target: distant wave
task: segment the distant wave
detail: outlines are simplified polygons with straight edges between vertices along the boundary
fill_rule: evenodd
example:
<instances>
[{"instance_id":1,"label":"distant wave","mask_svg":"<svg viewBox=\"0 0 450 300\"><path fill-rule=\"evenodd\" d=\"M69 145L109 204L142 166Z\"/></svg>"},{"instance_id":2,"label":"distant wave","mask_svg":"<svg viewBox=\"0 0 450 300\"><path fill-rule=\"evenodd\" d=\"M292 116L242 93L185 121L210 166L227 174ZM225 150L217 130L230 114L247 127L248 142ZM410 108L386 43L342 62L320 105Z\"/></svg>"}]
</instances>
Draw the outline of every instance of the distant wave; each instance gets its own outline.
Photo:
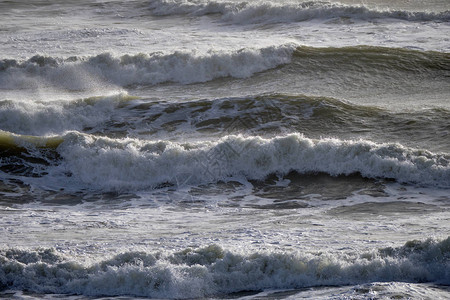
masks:
<instances>
[{"instance_id":1,"label":"distant wave","mask_svg":"<svg viewBox=\"0 0 450 300\"><path fill-rule=\"evenodd\" d=\"M355 19L361 19L388 18L412 21L443 21L445 22L450 20L450 11L440 12L417 12L401 10L380 10L360 5L347 5L322 1L314 1L279 3L274 1L244 2L194 0L151 0L150 5L153 14L161 16L178 15L189 15L200 16L212 14L220 14L223 21L235 24L257 24L297 22L315 19L350 18Z\"/></svg>"},{"instance_id":2,"label":"distant wave","mask_svg":"<svg viewBox=\"0 0 450 300\"><path fill-rule=\"evenodd\" d=\"M394 179L401 182L450 188L450 154L437 154L424 150L407 148L399 144L378 144L364 140L310 139L298 134L293 134L267 139L256 137L228 136L217 141L191 142L180 143L165 141L157 141L153 142L133 139L113 139L72 132L66 135L57 150L63 160L58 170L71 174L83 184L108 191L129 191L152 188L156 188L161 185L172 184L176 185L181 177L186 184L199 184L239 178L262 180L270 174L284 175L292 171L300 173L321 172L333 175L360 173L363 177Z\"/></svg>"},{"instance_id":3,"label":"distant wave","mask_svg":"<svg viewBox=\"0 0 450 300\"><path fill-rule=\"evenodd\" d=\"M282 45L282 46L257 49L246 48L234 51L210 51L204 54L198 54L194 52L175 52L171 54L155 53L148 54L126 55L119 57L106 53L90 57L72 57L65 59L37 55L25 61L6 59L0 60L0 88L5 89L24 89L48 85L70 90L79 90L88 89L96 85L104 83L110 83L121 86L136 85L152 85L167 82L173 82L185 84L209 81L218 78L225 77L246 78L255 74L290 62L295 45Z\"/></svg>"},{"instance_id":4,"label":"distant wave","mask_svg":"<svg viewBox=\"0 0 450 300\"><path fill-rule=\"evenodd\" d=\"M91 296L134 296L182 299L224 295L242 291L257 291L269 289L294 289L330 285L352 285L377 281L403 281L415 283L430 282L446 285L450 284L450 238L442 240L409 241L402 247L381 249L372 252L343 255L338 253L322 253L318 254L266 252L236 253L215 245L169 253L126 252L88 265L77 262L74 258L58 252L54 249L38 249L34 250L6 249L0 250L0 290L17 289L38 293L72 294Z\"/></svg>"}]
</instances>

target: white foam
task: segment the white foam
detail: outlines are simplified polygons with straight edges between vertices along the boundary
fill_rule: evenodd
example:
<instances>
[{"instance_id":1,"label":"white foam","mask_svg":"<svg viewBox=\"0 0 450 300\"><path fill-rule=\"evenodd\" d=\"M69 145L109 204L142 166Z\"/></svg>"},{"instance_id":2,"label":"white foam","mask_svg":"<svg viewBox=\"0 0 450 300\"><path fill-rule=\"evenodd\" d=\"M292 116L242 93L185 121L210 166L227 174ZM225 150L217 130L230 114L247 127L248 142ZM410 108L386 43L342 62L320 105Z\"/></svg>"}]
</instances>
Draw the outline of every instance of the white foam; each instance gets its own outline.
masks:
<instances>
[{"instance_id":1,"label":"white foam","mask_svg":"<svg viewBox=\"0 0 450 300\"><path fill-rule=\"evenodd\" d=\"M374 178L392 178L400 182L410 182L449 188L450 178L449 154L436 154L423 150L410 149L399 144L379 144L361 140L357 141L332 139L314 140L295 134L268 139L257 137L228 136L217 141L207 141L191 143L178 143L166 141L153 142L131 139L117 140L106 138L101 138L79 133L69 133L58 149L64 160L63 166L84 184L107 190L134 190L153 188L165 183L177 184L180 179L187 184L198 184L226 180L234 176L243 176L248 179L263 179L271 173L285 174L293 170L300 173L315 172L324 172L331 175L348 174L359 172L364 176Z\"/></svg>"}]
</instances>

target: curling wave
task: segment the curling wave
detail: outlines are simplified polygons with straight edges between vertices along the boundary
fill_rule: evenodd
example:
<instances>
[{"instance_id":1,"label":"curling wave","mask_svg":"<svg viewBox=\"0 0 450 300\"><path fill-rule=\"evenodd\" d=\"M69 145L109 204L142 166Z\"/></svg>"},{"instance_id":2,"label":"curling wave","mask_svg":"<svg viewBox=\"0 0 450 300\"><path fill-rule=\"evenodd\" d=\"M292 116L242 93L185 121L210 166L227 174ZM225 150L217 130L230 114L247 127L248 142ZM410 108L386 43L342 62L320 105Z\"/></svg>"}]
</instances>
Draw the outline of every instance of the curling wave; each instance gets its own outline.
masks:
<instances>
[{"instance_id":1,"label":"curling wave","mask_svg":"<svg viewBox=\"0 0 450 300\"><path fill-rule=\"evenodd\" d=\"M363 5L347 5L322 1L313 1L280 3L271 1L249 2L216 1L198 0L154 0L150 2L150 8L153 14L159 16L182 15L189 15L200 16L212 14L217 14L221 15L222 20L234 24L259 24L278 23L299 22L314 19L353 18L354 19L376 19L388 18L412 21L443 21L445 22L450 20L450 11L440 12L426 12L399 10L381 10L367 7Z\"/></svg>"},{"instance_id":2,"label":"curling wave","mask_svg":"<svg viewBox=\"0 0 450 300\"><path fill-rule=\"evenodd\" d=\"M266 289L292 289L328 285L351 285L379 281L432 282L446 285L450 284L450 238L439 241L409 241L404 246L365 253L346 255L326 253L321 254L264 252L238 253L226 250L216 245L170 253L126 252L105 260L89 265L82 264L52 249L21 250L17 249L0 250L0 290L11 289L20 289L38 293L58 293L94 296L118 296L122 295L163 298L200 298L210 296L218 296L243 291L258 291Z\"/></svg>"}]
</instances>

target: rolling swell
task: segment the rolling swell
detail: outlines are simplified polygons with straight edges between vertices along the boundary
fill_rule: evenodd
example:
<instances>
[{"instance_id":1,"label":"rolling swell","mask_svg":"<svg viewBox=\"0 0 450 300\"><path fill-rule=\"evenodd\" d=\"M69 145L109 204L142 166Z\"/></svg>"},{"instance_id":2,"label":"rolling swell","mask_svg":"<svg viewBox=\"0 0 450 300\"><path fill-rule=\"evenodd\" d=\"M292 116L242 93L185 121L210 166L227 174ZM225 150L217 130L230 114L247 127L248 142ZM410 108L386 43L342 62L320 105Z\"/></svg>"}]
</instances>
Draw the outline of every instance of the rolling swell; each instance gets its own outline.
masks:
<instances>
[{"instance_id":1,"label":"rolling swell","mask_svg":"<svg viewBox=\"0 0 450 300\"><path fill-rule=\"evenodd\" d=\"M121 295L164 298L201 298L209 296L219 296L242 291L258 291L268 289L293 289L329 285L352 285L380 281L401 281L417 283L432 282L446 285L450 283L449 263L450 247L450 238L442 240L408 241L403 247L380 249L376 251L357 254L351 253L323 253L317 254L297 253L260 252L242 253L229 251L217 245L210 245L202 248L192 249L188 248L178 252L151 253L141 252L127 252L89 265L76 262L73 258L60 253L53 249L42 249L30 250L8 249L0 250L0 290L19 289L37 293L58 293L94 296L117 296Z\"/></svg>"},{"instance_id":2,"label":"rolling swell","mask_svg":"<svg viewBox=\"0 0 450 300\"><path fill-rule=\"evenodd\" d=\"M322 1L289 2L284 4L270 1L263 1L254 3L244 2L211 1L199 0L189 1L171 0L154 0L150 2L150 8L153 15L161 16L182 15L200 16L207 15L216 14L220 15L222 21L234 24L257 24L280 23L298 22L316 19L324 20L336 18L347 18L367 20L368 19L395 19L411 21L432 21L445 22L450 20L450 12L429 12L398 10L381 10L360 5L347 5Z\"/></svg>"},{"instance_id":3,"label":"rolling swell","mask_svg":"<svg viewBox=\"0 0 450 300\"><path fill-rule=\"evenodd\" d=\"M316 70L327 69L331 69L338 66L345 70L345 65L352 67L361 72L392 72L394 71L408 73L412 72L417 74L424 73L430 73L434 71L440 71L445 72L445 76L449 76L450 70L450 54L433 51L421 51L399 48L393 48L369 46L335 47L329 47L319 48L299 46L294 53L294 62L303 62L306 60L317 61Z\"/></svg>"}]
</instances>

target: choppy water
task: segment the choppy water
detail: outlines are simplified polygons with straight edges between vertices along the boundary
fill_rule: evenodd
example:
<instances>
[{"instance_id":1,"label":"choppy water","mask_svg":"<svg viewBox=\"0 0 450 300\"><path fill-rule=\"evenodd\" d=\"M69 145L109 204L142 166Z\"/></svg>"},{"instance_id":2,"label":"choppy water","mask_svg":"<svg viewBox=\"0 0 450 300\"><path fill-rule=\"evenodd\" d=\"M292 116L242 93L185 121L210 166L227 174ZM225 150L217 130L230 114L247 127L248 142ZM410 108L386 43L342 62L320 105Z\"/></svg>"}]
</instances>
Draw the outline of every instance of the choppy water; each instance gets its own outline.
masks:
<instances>
[{"instance_id":1,"label":"choppy water","mask_svg":"<svg viewBox=\"0 0 450 300\"><path fill-rule=\"evenodd\" d=\"M136 298L291 299L447 299L450 295L450 4L446 1L250 1L165 0L145 1L0 1L0 299L132 299Z\"/></svg>"}]
</instances>

